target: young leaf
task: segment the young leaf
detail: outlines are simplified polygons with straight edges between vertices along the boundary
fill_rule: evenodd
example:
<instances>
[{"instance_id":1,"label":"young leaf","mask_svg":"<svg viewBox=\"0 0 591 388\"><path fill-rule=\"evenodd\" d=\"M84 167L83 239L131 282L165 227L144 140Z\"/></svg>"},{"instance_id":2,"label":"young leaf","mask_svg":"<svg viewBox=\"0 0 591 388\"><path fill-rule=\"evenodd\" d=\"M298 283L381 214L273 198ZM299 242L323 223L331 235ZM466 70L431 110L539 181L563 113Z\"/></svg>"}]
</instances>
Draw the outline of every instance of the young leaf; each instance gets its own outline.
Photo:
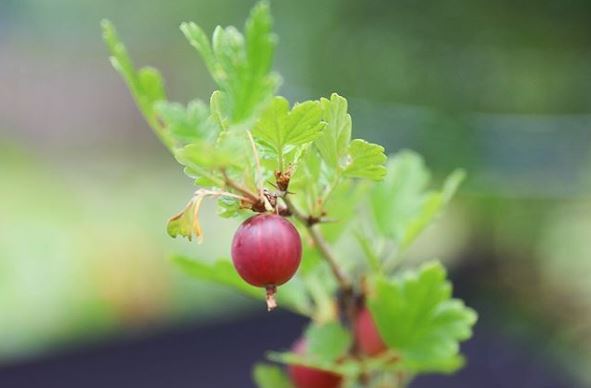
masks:
<instances>
[{"instance_id":1,"label":"young leaf","mask_svg":"<svg viewBox=\"0 0 591 388\"><path fill-rule=\"evenodd\" d=\"M364 178L378 181L383 179L386 174L386 169L384 165L387 159L382 146L375 144L369 143L361 139L354 139L349 146L349 160L344 170L344 175L348 177L357 178Z\"/></svg>"},{"instance_id":2,"label":"young leaf","mask_svg":"<svg viewBox=\"0 0 591 388\"><path fill-rule=\"evenodd\" d=\"M196 141L175 152L175 156L178 162L183 165L192 169L208 171L232 167L241 167L240 163L242 154L234 152L238 148L238 144L234 144L235 148L222 149L219 147L214 148L210 143L200 141Z\"/></svg>"},{"instance_id":3,"label":"young leaf","mask_svg":"<svg viewBox=\"0 0 591 388\"><path fill-rule=\"evenodd\" d=\"M159 101L154 104L154 109L156 113L170 132L172 136L182 144L187 144L208 138L215 134L217 130L216 126L209 120L209 109L202 101L194 100L185 107L181 104L164 101Z\"/></svg>"},{"instance_id":4,"label":"young leaf","mask_svg":"<svg viewBox=\"0 0 591 388\"><path fill-rule=\"evenodd\" d=\"M279 367L260 363L255 365L253 372L253 376L254 380L259 388L293 388L293 385L283 370Z\"/></svg>"},{"instance_id":5,"label":"young leaf","mask_svg":"<svg viewBox=\"0 0 591 388\"><path fill-rule=\"evenodd\" d=\"M140 110L146 120L165 145L172 150L175 145L174 141L166 131L159 123L154 112L154 104L158 101L167 99L164 88L164 83L160 74L157 70L150 67L145 67L137 71L124 45L120 40L114 27L111 22L105 19L101 23L103 34L103 38L111 54L110 60L113 66L120 74L126 83Z\"/></svg>"},{"instance_id":6,"label":"young leaf","mask_svg":"<svg viewBox=\"0 0 591 388\"><path fill-rule=\"evenodd\" d=\"M323 118L327 125L322 135L316 140L315 144L321 155L330 168L337 170L340 166L341 160L347 153L351 136L352 125L351 116L347 113L348 105L347 100L334 92L329 99L323 98L320 101L323 113Z\"/></svg>"},{"instance_id":7,"label":"young leaf","mask_svg":"<svg viewBox=\"0 0 591 388\"><path fill-rule=\"evenodd\" d=\"M459 342L468 339L471 335L471 329L477 318L476 313L461 302L451 296L451 284L446 279L446 271L439 262L424 265L416 272L408 272L399 278L388 280L382 277L377 278L373 291L368 300L368 306L380 333L387 345L400 353L405 366L414 371L449 371L462 365L459 356Z\"/></svg>"},{"instance_id":8,"label":"young leaf","mask_svg":"<svg viewBox=\"0 0 591 388\"><path fill-rule=\"evenodd\" d=\"M253 8L245 27L246 38L233 27L222 28L218 26L214 32L211 45L204 31L193 23L182 23L181 29L191 45L195 47L200 54L213 78L220 88L226 102L227 111L233 123L239 123L248 120L261 107L269 101L279 86L280 80L278 76L270 71L277 38L271 31L272 23L268 3L262 2Z\"/></svg>"},{"instance_id":9,"label":"young leaf","mask_svg":"<svg viewBox=\"0 0 591 388\"><path fill-rule=\"evenodd\" d=\"M274 150L280 162L279 170L283 170L283 158L288 146L297 146L309 143L316 139L321 133L324 123L321 121L322 113L319 102L315 101L307 101L303 103L297 104L290 110L288 101L282 97L275 97L271 103L263 112L253 131L253 135L257 138L263 141Z\"/></svg>"}]
</instances>

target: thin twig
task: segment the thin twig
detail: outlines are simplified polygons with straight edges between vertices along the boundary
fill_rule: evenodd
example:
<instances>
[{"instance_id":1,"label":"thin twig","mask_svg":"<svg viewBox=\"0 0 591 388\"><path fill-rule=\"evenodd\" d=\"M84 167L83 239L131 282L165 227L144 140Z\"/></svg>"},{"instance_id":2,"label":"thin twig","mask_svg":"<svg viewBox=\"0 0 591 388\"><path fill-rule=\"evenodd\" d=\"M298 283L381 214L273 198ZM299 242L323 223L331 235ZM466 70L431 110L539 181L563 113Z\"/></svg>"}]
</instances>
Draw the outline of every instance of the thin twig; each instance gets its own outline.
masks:
<instances>
[{"instance_id":1,"label":"thin twig","mask_svg":"<svg viewBox=\"0 0 591 388\"><path fill-rule=\"evenodd\" d=\"M284 195L283 200L291 214L305 225L316 247L329 266L333 274L339 285L342 304L339 305L341 316L345 318L350 328L353 329L359 312L359 307L356 300L356 297L352 283L343 273L337 262L335 255L321 233L318 223L320 219L306 215L299 210L291 201L288 195ZM353 343L350 349L350 354L355 358L359 357L359 346L355 337Z\"/></svg>"},{"instance_id":2,"label":"thin twig","mask_svg":"<svg viewBox=\"0 0 591 388\"><path fill-rule=\"evenodd\" d=\"M294 205L291 201L288 196L284 196L283 199L292 215L302 222L306 227L316 247L329 265L343 293L347 293L351 292L352 286L351 282L345 277L337 263L337 260L329 246L322 235L316 223L310 223L311 218L303 213L298 209Z\"/></svg>"},{"instance_id":3,"label":"thin twig","mask_svg":"<svg viewBox=\"0 0 591 388\"><path fill-rule=\"evenodd\" d=\"M222 174L224 178L224 183L229 187L237 191L245 196L249 201L253 203L258 203L259 199L256 194L253 193L248 189L244 187L230 178L227 174L225 170L222 169Z\"/></svg>"}]
</instances>

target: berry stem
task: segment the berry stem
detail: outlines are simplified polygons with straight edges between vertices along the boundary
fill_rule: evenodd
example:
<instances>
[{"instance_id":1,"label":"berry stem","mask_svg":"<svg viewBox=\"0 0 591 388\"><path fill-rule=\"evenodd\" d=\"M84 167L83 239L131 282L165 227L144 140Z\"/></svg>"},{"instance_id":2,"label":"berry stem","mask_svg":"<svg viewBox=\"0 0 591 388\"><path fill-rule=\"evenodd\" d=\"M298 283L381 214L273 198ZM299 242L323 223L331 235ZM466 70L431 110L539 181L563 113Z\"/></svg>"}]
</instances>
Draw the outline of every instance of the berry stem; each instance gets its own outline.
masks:
<instances>
[{"instance_id":1,"label":"berry stem","mask_svg":"<svg viewBox=\"0 0 591 388\"><path fill-rule=\"evenodd\" d=\"M276 297L276 290L277 292L276 286L272 285L266 287L266 297L267 307L268 311L271 311L277 307Z\"/></svg>"}]
</instances>

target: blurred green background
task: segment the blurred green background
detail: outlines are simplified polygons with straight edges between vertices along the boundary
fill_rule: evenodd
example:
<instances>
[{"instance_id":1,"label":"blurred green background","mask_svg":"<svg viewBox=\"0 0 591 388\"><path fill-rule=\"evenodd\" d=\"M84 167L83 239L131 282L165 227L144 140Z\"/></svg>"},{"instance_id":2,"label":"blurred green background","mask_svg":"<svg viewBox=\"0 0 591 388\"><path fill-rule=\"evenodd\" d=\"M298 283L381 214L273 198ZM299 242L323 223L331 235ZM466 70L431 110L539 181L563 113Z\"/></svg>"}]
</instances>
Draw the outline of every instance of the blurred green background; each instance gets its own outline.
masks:
<instances>
[{"instance_id":1,"label":"blurred green background","mask_svg":"<svg viewBox=\"0 0 591 388\"><path fill-rule=\"evenodd\" d=\"M281 92L294 100L326 96L334 90L349 99L356 135L385 145L389 153L408 147L422 153L438 177L461 165L470 175L452 209L420 241L412 256L419 258L442 257L453 268L468 269L478 292L474 299L492 301L497 307L494 316L479 323L529 339L558 366L585 384L591 384L591 245L591 3L587 1L419 1L272 1L276 30L280 37L276 66L285 79ZM182 21L193 20L209 31L216 25L241 25L254 1L154 0L148 1L0 0L0 364L73 345L100 340L120 331L159 327L189 320L227 319L252 310L253 305L211 285L198 284L177 271L166 258L175 251L206 259L227 255L234 222L216 218L214 206L205 207L205 244L168 239L164 231L166 219L180 209L192 193L191 183L143 122L124 84L110 66L100 35L99 19L112 19L138 64L150 64L162 70L172 99L207 98L214 87L201 61L177 28Z\"/></svg>"}]
</instances>

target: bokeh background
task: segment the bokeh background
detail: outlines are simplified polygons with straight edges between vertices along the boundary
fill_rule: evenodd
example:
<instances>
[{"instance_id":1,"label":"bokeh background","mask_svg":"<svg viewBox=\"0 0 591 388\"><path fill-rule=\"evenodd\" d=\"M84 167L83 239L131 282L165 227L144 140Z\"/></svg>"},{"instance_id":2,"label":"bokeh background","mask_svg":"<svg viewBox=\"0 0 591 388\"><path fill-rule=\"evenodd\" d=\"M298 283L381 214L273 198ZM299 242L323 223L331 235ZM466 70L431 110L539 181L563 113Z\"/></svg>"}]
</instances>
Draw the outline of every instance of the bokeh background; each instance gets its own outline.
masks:
<instances>
[{"instance_id":1,"label":"bokeh background","mask_svg":"<svg viewBox=\"0 0 591 388\"><path fill-rule=\"evenodd\" d=\"M181 208L194 189L142 120L125 86L110 65L100 35L99 21L106 16L114 22L137 63L154 65L163 71L172 99L207 98L214 87L198 57L177 28L182 21L194 20L210 32L216 24L242 25L253 0L101 0L0 0L0 387L250 387L249 367L269 348L287 348L299 334L304 321L286 313L262 314L261 307L222 289L187 278L166 260L172 252L183 252L205 260L227 255L234 222L217 218L212 205L205 212L206 237L204 245L169 239L164 232L166 218ZM456 376L420 378L413 387L591 387L591 154L591 3L584 0L562 1L408 1L272 1L276 32L281 36L275 65L285 78L281 92L293 100L315 98L336 91L349 99L355 135L384 144L389 153L408 147L422 153L437 178L461 165L470 176L446 216L421 238L411 257L445 259L456 283L456 293L481 313L475 338L464 346L469 358L468 366Z\"/></svg>"}]
</instances>

